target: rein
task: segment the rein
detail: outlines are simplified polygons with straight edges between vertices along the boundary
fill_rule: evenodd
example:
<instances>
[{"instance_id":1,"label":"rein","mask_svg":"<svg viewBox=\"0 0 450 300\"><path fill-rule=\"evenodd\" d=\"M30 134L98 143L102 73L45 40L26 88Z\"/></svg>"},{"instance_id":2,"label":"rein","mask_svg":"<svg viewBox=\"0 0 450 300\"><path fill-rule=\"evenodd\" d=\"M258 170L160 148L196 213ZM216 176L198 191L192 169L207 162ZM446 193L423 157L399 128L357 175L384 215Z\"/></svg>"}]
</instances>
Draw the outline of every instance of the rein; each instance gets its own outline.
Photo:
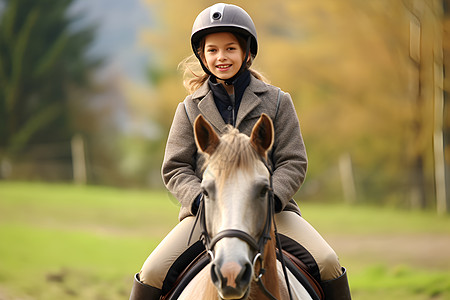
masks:
<instances>
[{"instance_id":1,"label":"rein","mask_svg":"<svg viewBox=\"0 0 450 300\"><path fill-rule=\"evenodd\" d=\"M199 222L201 233L201 239L206 249L211 261L214 259L214 254L213 250L218 241L224 238L238 238L244 241L257 252L253 260L253 269L259 260L261 266L258 274L255 274L254 279L262 290L270 300L277 300L265 287L261 279L265 272L263 265L264 249L267 241L271 239L270 234L272 220L274 225L274 231L276 239L276 243L279 250L281 263L290 299L293 299L282 251L281 243L279 239L274 217L274 204L273 181L272 179L273 173L266 161L262 159L263 162L270 174L269 181L270 181L270 185L268 193L268 211L266 220L262 234L258 241L246 232L236 229L227 229L219 232L216 236L211 239L207 231L206 224L206 220L204 204L204 197L202 194L199 207L193 227L189 239L190 242L195 226Z\"/></svg>"}]
</instances>

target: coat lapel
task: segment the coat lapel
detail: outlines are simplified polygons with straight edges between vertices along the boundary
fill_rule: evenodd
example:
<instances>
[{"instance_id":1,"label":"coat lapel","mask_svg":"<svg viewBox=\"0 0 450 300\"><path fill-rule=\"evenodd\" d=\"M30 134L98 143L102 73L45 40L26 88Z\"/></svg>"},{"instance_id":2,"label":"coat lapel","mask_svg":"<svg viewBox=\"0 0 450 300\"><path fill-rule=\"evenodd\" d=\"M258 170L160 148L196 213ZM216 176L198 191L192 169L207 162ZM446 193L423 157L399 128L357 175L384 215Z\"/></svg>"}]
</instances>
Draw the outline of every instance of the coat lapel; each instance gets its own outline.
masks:
<instances>
[{"instance_id":1,"label":"coat lapel","mask_svg":"<svg viewBox=\"0 0 450 300\"><path fill-rule=\"evenodd\" d=\"M239 109L236 122L237 129L241 123L246 117L250 117L254 114L256 118L260 116L262 112L260 112L257 108L261 103L264 99L264 92L268 91L267 86L261 81L257 79L252 76L250 83L243 95Z\"/></svg>"},{"instance_id":2,"label":"coat lapel","mask_svg":"<svg viewBox=\"0 0 450 300\"><path fill-rule=\"evenodd\" d=\"M210 91L200 102L198 106L200 111L202 114L206 119L208 121L215 127L218 132L222 132L226 125L215 104L212 91Z\"/></svg>"},{"instance_id":3,"label":"coat lapel","mask_svg":"<svg viewBox=\"0 0 450 300\"><path fill-rule=\"evenodd\" d=\"M198 107L201 113L210 124L215 127L216 130L221 134L226 126L226 125L215 104L212 91L210 90L207 81L193 94L193 99L197 98L201 100L198 105Z\"/></svg>"},{"instance_id":4,"label":"coat lapel","mask_svg":"<svg viewBox=\"0 0 450 300\"><path fill-rule=\"evenodd\" d=\"M237 117L236 122L236 127L238 128L240 124L248 114L252 112L256 107L260 105L261 101L261 99L251 91L247 89L244 93L244 94L242 98Z\"/></svg>"}]
</instances>

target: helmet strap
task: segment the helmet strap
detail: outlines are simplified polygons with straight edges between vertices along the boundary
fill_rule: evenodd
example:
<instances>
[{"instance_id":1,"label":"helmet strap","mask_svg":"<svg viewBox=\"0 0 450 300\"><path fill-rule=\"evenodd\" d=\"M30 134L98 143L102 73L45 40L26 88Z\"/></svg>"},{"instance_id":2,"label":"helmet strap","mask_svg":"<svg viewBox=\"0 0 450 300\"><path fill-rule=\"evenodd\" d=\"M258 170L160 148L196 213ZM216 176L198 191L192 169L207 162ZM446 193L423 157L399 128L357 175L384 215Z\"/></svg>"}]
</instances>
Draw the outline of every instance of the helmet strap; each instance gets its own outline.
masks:
<instances>
[{"instance_id":1,"label":"helmet strap","mask_svg":"<svg viewBox=\"0 0 450 300\"><path fill-rule=\"evenodd\" d=\"M233 85L235 80L240 76L245 69L247 64L247 61L249 57L250 50L251 36L249 36L247 40L247 47L245 57L239 70L234 76L226 80L220 79L223 80L224 81L226 85ZM219 79L221 78L217 78Z\"/></svg>"}]
</instances>

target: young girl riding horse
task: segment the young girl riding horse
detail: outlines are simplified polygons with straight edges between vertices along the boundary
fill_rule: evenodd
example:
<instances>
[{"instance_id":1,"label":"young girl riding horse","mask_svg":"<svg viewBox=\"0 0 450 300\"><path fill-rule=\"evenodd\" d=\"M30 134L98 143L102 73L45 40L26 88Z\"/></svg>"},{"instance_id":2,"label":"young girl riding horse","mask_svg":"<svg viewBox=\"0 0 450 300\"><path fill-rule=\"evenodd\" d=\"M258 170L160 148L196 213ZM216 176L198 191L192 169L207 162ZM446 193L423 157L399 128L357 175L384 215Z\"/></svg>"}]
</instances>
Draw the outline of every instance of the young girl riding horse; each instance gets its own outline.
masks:
<instances>
[{"instance_id":1,"label":"young girl riding horse","mask_svg":"<svg viewBox=\"0 0 450 300\"><path fill-rule=\"evenodd\" d=\"M263 112L272 118L275 134L275 138L268 162L273 171L273 190L275 197L275 216L278 232L297 242L310 252L319 268L321 284L326 299L351 299L346 272L340 265L337 256L334 251L315 229L301 216L299 208L292 198L304 181L307 167L307 156L300 129L299 121L290 95L273 86L262 81L262 76L250 68L258 50L258 42L255 26L249 15L240 7L227 4L216 4L202 11L197 17L192 28L191 43L193 51L205 73L184 82L191 95L178 105L168 137L162 169L163 180L170 191L181 203L178 225L171 231L146 260L140 272L136 275L130 299L159 299L164 279L175 260L192 244L200 238L199 226L194 227L193 236L189 239L202 196L201 182L204 157L197 150L193 129L193 121L201 113L220 136L229 124L248 135Z\"/></svg>"}]
</instances>

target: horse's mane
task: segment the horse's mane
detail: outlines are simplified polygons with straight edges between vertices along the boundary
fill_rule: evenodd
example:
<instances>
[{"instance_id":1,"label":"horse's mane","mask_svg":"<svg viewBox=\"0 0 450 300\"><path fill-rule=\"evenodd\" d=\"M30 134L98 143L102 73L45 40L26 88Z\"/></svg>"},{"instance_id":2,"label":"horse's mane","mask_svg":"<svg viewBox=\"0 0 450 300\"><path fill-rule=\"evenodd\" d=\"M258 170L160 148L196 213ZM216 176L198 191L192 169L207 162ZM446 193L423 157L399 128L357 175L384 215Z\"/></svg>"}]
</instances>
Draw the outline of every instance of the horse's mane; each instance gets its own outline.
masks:
<instances>
[{"instance_id":1,"label":"horse's mane","mask_svg":"<svg viewBox=\"0 0 450 300\"><path fill-rule=\"evenodd\" d=\"M253 169L256 162L262 160L255 149L251 146L250 139L247 135L241 133L235 128L228 124L225 134L220 139L220 143L213 154L205 159L204 169L212 168L218 172L215 174L220 174L220 178L224 180L230 177L238 169L246 171L249 171Z\"/></svg>"}]
</instances>

